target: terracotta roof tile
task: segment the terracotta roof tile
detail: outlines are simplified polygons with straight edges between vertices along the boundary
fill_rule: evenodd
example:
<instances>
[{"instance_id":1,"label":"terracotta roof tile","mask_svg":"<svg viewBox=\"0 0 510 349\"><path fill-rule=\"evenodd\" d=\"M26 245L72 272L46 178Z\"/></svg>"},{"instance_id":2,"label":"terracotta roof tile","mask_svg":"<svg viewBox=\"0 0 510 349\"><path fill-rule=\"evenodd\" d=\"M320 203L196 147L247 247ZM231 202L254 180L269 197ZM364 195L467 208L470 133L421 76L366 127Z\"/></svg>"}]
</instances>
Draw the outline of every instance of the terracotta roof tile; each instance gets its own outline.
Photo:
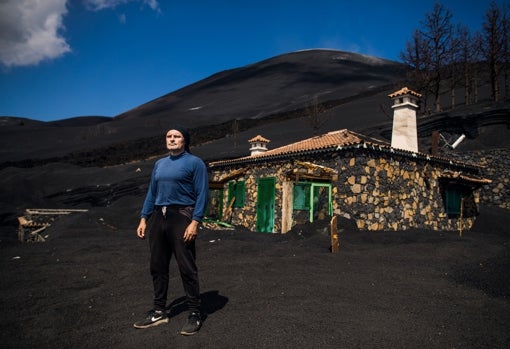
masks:
<instances>
[{"instance_id":1,"label":"terracotta roof tile","mask_svg":"<svg viewBox=\"0 0 510 349\"><path fill-rule=\"evenodd\" d=\"M247 141L251 143L254 142L261 142L268 143L271 141L265 138L260 135L258 135L253 138Z\"/></svg>"},{"instance_id":2,"label":"terracotta roof tile","mask_svg":"<svg viewBox=\"0 0 510 349\"><path fill-rule=\"evenodd\" d=\"M344 146L362 143L362 139L354 134L345 129L343 129L307 139L261 153L253 155L252 157L264 157L285 154L297 153L304 151L310 151L323 149L340 146Z\"/></svg>"},{"instance_id":3,"label":"terracotta roof tile","mask_svg":"<svg viewBox=\"0 0 510 349\"><path fill-rule=\"evenodd\" d=\"M316 151L326 149L349 146L363 143L363 139L358 135L351 131L344 129L342 130L334 131L321 135L310 138L277 148L263 152L248 156L230 160L212 162L210 165L224 165L229 163L240 162L247 160L260 160L267 158L304 152Z\"/></svg>"},{"instance_id":4,"label":"terracotta roof tile","mask_svg":"<svg viewBox=\"0 0 510 349\"><path fill-rule=\"evenodd\" d=\"M292 156L307 153L311 153L325 151L333 151L351 148L365 148L372 151L384 152L401 155L412 158L419 158L428 161L433 161L456 166L481 169L482 166L466 163L438 156L396 148L392 148L388 142L368 137L346 129L342 129L317 136L252 155L234 159L214 161L209 163L210 167L222 166L262 161L272 159Z\"/></svg>"},{"instance_id":5,"label":"terracotta roof tile","mask_svg":"<svg viewBox=\"0 0 510 349\"><path fill-rule=\"evenodd\" d=\"M388 95L388 97L392 98L403 95L408 94L414 95L415 96L419 98L421 97L421 94L417 93L418 92L413 91L406 87L403 87L403 88L395 92Z\"/></svg>"}]
</instances>

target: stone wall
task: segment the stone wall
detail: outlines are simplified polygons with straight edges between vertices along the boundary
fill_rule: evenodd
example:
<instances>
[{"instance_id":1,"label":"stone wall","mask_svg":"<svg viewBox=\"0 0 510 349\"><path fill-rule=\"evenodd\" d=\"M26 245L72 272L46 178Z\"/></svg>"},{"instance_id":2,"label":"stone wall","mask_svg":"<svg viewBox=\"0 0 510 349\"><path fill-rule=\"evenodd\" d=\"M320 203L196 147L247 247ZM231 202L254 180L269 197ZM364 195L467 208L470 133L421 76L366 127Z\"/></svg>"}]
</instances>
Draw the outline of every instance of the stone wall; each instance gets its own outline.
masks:
<instances>
[{"instance_id":1,"label":"stone wall","mask_svg":"<svg viewBox=\"0 0 510 349\"><path fill-rule=\"evenodd\" d=\"M509 177L510 171L510 149L505 149L497 149L459 153L452 152L445 155L465 162L476 163L485 167L483 171L484 177L491 179L492 183L483 187L480 192L480 203L489 205L493 205L510 210L510 191L509 187L510 181Z\"/></svg>"},{"instance_id":2,"label":"stone wall","mask_svg":"<svg viewBox=\"0 0 510 349\"><path fill-rule=\"evenodd\" d=\"M239 208L233 207L231 216L228 219L231 224L243 226L251 230L256 231L256 225L257 201L258 189L257 184L258 178L269 177L276 177L276 188L275 207L277 208L275 214L275 232L278 232L281 225L280 213L281 201L281 185L283 176L284 167L274 163L260 163L262 164L252 165L240 176L235 179L238 181L245 181L246 192L245 195L245 204L243 208ZM211 177L212 181L217 181L226 176L232 171L237 168L232 167L219 171L215 171ZM228 198L227 194L229 184L225 183L225 191L223 207L227 207L229 203L227 202Z\"/></svg>"},{"instance_id":3,"label":"stone wall","mask_svg":"<svg viewBox=\"0 0 510 349\"><path fill-rule=\"evenodd\" d=\"M472 224L475 217L450 217L446 214L439 179L445 168L423 160L412 161L411 159L385 154L378 154L375 158L372 153L364 152L352 153L338 159L340 172L339 181L335 186L336 191L334 192L335 214L354 219L361 230L405 230L411 228L421 228L437 230L447 230L468 229ZM476 194L472 199L477 201Z\"/></svg>"},{"instance_id":4,"label":"stone wall","mask_svg":"<svg viewBox=\"0 0 510 349\"><path fill-rule=\"evenodd\" d=\"M333 214L356 220L357 227L363 230L405 230L411 228L420 228L438 230L450 230L469 229L477 216L472 212L465 212L462 218L446 215L440 180L441 175L446 169L459 170L454 165L451 169L446 165L423 159L415 159L405 156L362 149L302 157L299 160L338 170L332 181L332 198ZM233 209L230 223L240 225L256 231L257 179L263 177L276 177L275 221L274 232L280 232L282 225L282 188L285 181L289 181L287 174L297 167L292 158L282 161L244 165L248 170L236 180L245 180L246 186L245 207ZM470 199L472 203L466 206L476 207L480 199L479 192L484 202L497 202L504 206L508 201L507 180L504 176L504 168L493 167L496 157L503 154L480 154L481 161L491 165L491 172L481 173L485 177L489 177L492 172L501 179L492 184L492 188L484 187L480 190L475 191ZM217 181L237 168L233 166L212 172L212 180ZM470 158L461 160L469 160L478 155L473 153ZM225 194L224 208L228 205Z\"/></svg>"}]
</instances>

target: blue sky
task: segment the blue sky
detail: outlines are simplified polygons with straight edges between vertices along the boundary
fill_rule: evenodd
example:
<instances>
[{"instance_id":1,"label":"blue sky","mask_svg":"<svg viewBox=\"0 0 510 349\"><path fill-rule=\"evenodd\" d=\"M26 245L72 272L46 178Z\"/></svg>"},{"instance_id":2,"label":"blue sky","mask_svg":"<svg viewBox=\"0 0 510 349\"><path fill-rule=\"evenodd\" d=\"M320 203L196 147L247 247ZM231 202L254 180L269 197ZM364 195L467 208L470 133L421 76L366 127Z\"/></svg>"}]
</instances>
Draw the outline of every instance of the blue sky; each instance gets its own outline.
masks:
<instances>
[{"instance_id":1,"label":"blue sky","mask_svg":"<svg viewBox=\"0 0 510 349\"><path fill-rule=\"evenodd\" d=\"M44 121L91 115L114 116L224 70L240 67L282 54L304 49L325 48L360 53L398 61L399 56L427 13L432 11L435 1L383 0L314 0L259 0L255 1L209 0L2 0L0 6L0 116L25 117ZM445 0L440 2L453 13L453 23L462 23L474 31L480 31L489 0Z\"/></svg>"}]
</instances>

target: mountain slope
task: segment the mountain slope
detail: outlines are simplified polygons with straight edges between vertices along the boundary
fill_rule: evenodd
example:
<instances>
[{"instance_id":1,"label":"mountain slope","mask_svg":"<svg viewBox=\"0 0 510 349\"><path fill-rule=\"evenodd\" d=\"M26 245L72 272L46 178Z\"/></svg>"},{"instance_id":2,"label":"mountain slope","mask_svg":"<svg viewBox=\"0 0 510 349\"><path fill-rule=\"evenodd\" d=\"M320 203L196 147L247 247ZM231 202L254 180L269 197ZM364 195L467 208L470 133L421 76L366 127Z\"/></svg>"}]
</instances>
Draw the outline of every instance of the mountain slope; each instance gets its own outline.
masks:
<instances>
[{"instance_id":1,"label":"mountain slope","mask_svg":"<svg viewBox=\"0 0 510 349\"><path fill-rule=\"evenodd\" d=\"M62 157L70 153L87 151L116 144L122 144L143 138L160 137L171 124L179 123L191 128L202 127L207 130L216 125L236 120L258 120L277 115L293 113L310 105L315 97L321 102L342 103L385 89L391 92L397 82L403 79L405 72L402 64L373 57L333 50L310 50L285 54L243 67L222 72L144 104L106 121L100 117L96 123L76 119L74 124L69 119L51 123L31 122L6 122L0 126L0 163L17 162L28 159L45 159Z\"/></svg>"},{"instance_id":2,"label":"mountain slope","mask_svg":"<svg viewBox=\"0 0 510 349\"><path fill-rule=\"evenodd\" d=\"M154 100L118 116L116 119L125 119L141 118L154 120L164 118L170 115L179 121L194 127L223 122L234 119L245 119L260 118L305 107L317 96L321 101L336 100L357 95L378 87L394 83L403 77L405 72L402 64L373 57L333 50L310 50L285 54L247 66L222 72L172 93Z\"/></svg>"}]
</instances>

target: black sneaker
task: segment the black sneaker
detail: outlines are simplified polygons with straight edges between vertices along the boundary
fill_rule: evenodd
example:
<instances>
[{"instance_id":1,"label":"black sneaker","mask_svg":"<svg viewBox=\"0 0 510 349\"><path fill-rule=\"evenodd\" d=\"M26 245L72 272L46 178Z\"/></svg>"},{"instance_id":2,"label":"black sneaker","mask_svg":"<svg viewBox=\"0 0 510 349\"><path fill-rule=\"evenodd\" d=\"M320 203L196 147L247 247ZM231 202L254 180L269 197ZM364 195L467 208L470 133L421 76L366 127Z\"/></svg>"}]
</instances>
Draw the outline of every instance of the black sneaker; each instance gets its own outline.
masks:
<instances>
[{"instance_id":1,"label":"black sneaker","mask_svg":"<svg viewBox=\"0 0 510 349\"><path fill-rule=\"evenodd\" d=\"M147 314L145 318L140 321L136 322L134 325L135 328L142 329L150 327L159 325L164 323L168 323L169 319L165 312L160 310L150 310Z\"/></svg>"},{"instance_id":2,"label":"black sneaker","mask_svg":"<svg viewBox=\"0 0 510 349\"><path fill-rule=\"evenodd\" d=\"M189 316L187 321L182 328L180 332L181 335L192 335L198 332L202 324L202 321L200 313L196 312L192 312Z\"/></svg>"}]
</instances>

